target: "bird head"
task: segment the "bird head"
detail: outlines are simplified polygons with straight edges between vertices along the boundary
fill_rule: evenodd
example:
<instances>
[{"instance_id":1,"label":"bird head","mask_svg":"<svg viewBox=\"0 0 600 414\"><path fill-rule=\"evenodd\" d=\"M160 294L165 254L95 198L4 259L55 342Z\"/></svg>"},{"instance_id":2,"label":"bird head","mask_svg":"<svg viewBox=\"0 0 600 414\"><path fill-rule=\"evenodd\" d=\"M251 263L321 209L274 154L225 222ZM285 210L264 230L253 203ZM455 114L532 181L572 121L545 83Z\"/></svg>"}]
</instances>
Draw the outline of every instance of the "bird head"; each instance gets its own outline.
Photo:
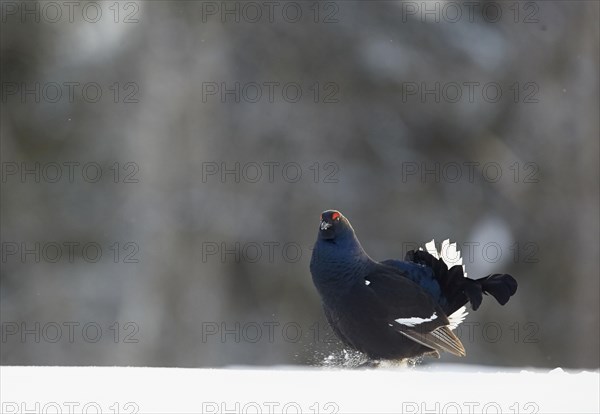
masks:
<instances>
[{"instance_id":1,"label":"bird head","mask_svg":"<svg viewBox=\"0 0 600 414\"><path fill-rule=\"evenodd\" d=\"M348 237L353 237L354 231L348 220L337 210L326 210L321 214L321 218L319 230L319 239L331 241L340 241Z\"/></svg>"}]
</instances>

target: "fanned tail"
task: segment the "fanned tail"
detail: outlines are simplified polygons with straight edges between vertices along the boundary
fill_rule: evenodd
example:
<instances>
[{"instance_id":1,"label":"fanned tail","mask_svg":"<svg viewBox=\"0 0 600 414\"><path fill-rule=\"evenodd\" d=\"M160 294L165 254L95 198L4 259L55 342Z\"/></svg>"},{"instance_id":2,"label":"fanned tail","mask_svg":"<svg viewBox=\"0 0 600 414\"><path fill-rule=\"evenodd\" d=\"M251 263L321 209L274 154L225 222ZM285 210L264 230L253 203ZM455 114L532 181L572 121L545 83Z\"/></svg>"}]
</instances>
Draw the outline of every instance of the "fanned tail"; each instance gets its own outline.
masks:
<instances>
[{"instance_id":1,"label":"fanned tail","mask_svg":"<svg viewBox=\"0 0 600 414\"><path fill-rule=\"evenodd\" d=\"M517 287L517 282L510 274L493 274L476 280L469 279L465 279L466 284L464 290L465 293L471 303L473 310L477 310L482 301L482 294L488 294L494 297L500 305L504 305L509 301L510 297L516 293Z\"/></svg>"},{"instance_id":2,"label":"fanned tail","mask_svg":"<svg viewBox=\"0 0 600 414\"><path fill-rule=\"evenodd\" d=\"M446 314L451 315L468 302L470 302L473 310L477 310L480 306L484 294L493 296L501 305L505 305L516 292L517 288L517 282L510 274L494 274L478 279L470 279L466 277L460 256L455 244L450 244L447 240L442 243L441 255L437 253L433 241L426 245L427 251L419 250L407 252L405 259L431 268L445 298L447 302L443 307ZM449 270L448 264L454 264Z\"/></svg>"}]
</instances>

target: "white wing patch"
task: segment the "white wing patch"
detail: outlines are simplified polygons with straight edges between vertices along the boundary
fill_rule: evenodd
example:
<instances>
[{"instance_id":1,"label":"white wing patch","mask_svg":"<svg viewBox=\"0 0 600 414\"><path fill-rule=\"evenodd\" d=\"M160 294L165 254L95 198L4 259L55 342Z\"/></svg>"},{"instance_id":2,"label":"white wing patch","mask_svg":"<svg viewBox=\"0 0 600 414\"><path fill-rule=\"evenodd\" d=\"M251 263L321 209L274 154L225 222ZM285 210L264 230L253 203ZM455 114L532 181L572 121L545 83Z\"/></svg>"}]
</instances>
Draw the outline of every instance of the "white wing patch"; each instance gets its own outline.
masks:
<instances>
[{"instance_id":1,"label":"white wing patch","mask_svg":"<svg viewBox=\"0 0 600 414\"><path fill-rule=\"evenodd\" d=\"M368 285L366 286L370 285L371 282L369 280L365 279L365 285Z\"/></svg>"},{"instance_id":2,"label":"white wing patch","mask_svg":"<svg viewBox=\"0 0 600 414\"><path fill-rule=\"evenodd\" d=\"M437 319L437 314L434 312L432 316L428 318L413 317L407 318L399 318L394 321L398 323L409 327L413 327L417 325Z\"/></svg>"},{"instance_id":3,"label":"white wing patch","mask_svg":"<svg viewBox=\"0 0 600 414\"><path fill-rule=\"evenodd\" d=\"M457 248L456 243L450 243L448 238L442 242L440 253L437 251L434 238L432 240L424 245L428 253L435 257L437 259L442 259L446 264L450 268L456 265L461 265L463 269L463 273L466 278L467 276L460 252ZM419 250L423 250L421 247Z\"/></svg>"},{"instance_id":4,"label":"white wing patch","mask_svg":"<svg viewBox=\"0 0 600 414\"><path fill-rule=\"evenodd\" d=\"M465 306L463 306L448 317L449 323L449 328L452 330L456 329L456 328L459 324L463 322L468 313Z\"/></svg>"}]
</instances>

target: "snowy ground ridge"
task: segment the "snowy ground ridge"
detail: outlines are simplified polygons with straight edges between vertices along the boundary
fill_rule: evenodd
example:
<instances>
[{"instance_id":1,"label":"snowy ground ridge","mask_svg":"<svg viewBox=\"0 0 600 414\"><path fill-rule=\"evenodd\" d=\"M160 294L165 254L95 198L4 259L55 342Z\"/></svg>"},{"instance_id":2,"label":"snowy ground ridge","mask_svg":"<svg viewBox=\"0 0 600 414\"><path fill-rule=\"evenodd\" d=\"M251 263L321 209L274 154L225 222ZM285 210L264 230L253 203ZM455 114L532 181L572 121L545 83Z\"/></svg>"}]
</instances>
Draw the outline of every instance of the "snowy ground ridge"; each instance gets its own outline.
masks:
<instances>
[{"instance_id":1,"label":"snowy ground ridge","mask_svg":"<svg viewBox=\"0 0 600 414\"><path fill-rule=\"evenodd\" d=\"M433 366L394 367L365 370L330 368L279 367L262 369L239 367L220 369L203 369L116 367L28 367L0 366L0 402L2 413L76 413L80 412L133 413L275 413L279 412L336 413L368 412L389 413L474 413L478 412L535 413L599 413L600 372L596 371L580 371L517 369L438 364Z\"/></svg>"}]
</instances>

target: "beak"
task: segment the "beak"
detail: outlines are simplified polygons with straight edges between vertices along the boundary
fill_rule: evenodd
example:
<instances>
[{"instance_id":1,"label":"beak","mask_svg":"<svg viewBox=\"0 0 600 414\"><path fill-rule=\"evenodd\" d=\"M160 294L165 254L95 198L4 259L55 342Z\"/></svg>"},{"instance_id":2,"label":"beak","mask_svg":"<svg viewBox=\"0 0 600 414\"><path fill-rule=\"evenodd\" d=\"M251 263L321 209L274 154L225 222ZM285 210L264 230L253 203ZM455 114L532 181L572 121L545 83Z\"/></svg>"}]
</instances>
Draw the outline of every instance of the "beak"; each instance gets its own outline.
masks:
<instances>
[{"instance_id":1,"label":"beak","mask_svg":"<svg viewBox=\"0 0 600 414\"><path fill-rule=\"evenodd\" d=\"M332 226L332 224L327 222L323 220L320 224L320 230L326 230Z\"/></svg>"}]
</instances>

